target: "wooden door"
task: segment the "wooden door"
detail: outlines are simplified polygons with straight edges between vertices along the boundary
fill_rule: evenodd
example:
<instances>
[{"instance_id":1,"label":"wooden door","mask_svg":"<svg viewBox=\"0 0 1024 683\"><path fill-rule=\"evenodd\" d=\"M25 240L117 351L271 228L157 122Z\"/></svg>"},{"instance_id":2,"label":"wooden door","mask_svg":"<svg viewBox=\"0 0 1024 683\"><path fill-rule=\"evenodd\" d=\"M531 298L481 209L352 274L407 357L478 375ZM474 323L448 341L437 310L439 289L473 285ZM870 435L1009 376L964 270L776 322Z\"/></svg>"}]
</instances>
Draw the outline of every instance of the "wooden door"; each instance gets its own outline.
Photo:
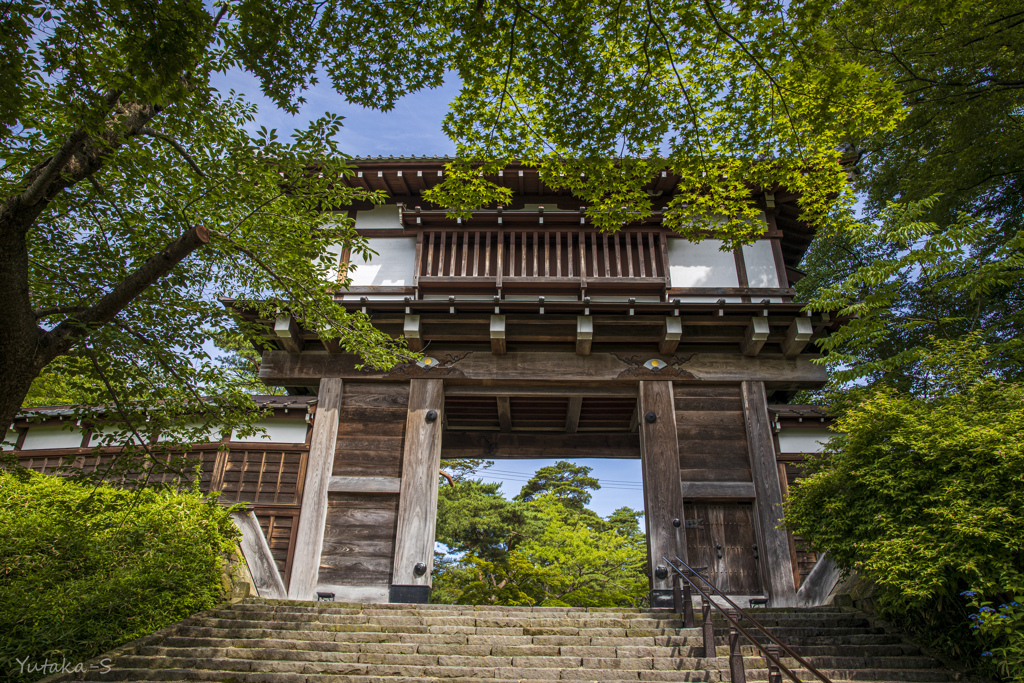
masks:
<instances>
[{"instance_id":1,"label":"wooden door","mask_svg":"<svg viewBox=\"0 0 1024 683\"><path fill-rule=\"evenodd\" d=\"M723 592L736 595L760 595L762 591L758 561L758 552L754 531L752 503L746 502L736 503L696 502L685 502L685 509L687 550L690 565L696 569L706 566L705 576Z\"/></svg>"}]
</instances>

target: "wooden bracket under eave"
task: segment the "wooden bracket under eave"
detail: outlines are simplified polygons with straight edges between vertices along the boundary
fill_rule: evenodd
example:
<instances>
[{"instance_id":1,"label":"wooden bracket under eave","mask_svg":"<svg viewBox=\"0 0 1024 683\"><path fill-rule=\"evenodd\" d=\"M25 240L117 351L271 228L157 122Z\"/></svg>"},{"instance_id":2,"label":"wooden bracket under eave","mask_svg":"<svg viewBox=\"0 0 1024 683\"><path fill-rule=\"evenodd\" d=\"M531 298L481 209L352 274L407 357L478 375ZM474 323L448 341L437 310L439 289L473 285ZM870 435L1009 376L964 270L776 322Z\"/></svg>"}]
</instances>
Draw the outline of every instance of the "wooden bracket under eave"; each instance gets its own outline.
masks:
<instances>
[{"instance_id":1,"label":"wooden bracket under eave","mask_svg":"<svg viewBox=\"0 0 1024 683\"><path fill-rule=\"evenodd\" d=\"M423 350L423 345L420 315L406 315L404 320L403 333L406 339L409 350L415 352L419 352Z\"/></svg>"},{"instance_id":2,"label":"wooden bracket under eave","mask_svg":"<svg viewBox=\"0 0 1024 683\"><path fill-rule=\"evenodd\" d=\"M804 349L810 341L813 334L813 328L810 319L801 317L794 320L787 330L786 338L782 345L782 349L783 355L787 358L793 358L798 356Z\"/></svg>"},{"instance_id":3,"label":"wooden bracket under eave","mask_svg":"<svg viewBox=\"0 0 1024 683\"><path fill-rule=\"evenodd\" d=\"M275 322L274 331L276 336L284 349L290 353L301 353L304 347L304 343L297 323L291 313L283 313L278 315Z\"/></svg>"},{"instance_id":4,"label":"wooden bracket under eave","mask_svg":"<svg viewBox=\"0 0 1024 683\"><path fill-rule=\"evenodd\" d=\"M593 320L592 316L577 316L577 331L576 354L585 356L590 355L593 341Z\"/></svg>"},{"instance_id":5,"label":"wooden bracket under eave","mask_svg":"<svg viewBox=\"0 0 1024 683\"><path fill-rule=\"evenodd\" d=\"M492 354L503 355L506 353L506 319L505 315L491 315L490 320L490 337Z\"/></svg>"},{"instance_id":6,"label":"wooden bracket under eave","mask_svg":"<svg viewBox=\"0 0 1024 683\"><path fill-rule=\"evenodd\" d=\"M675 353L682 337L682 329L681 318L671 316L666 318L663 328L662 339L659 344L659 352L663 355L671 355Z\"/></svg>"},{"instance_id":7,"label":"wooden bracket under eave","mask_svg":"<svg viewBox=\"0 0 1024 683\"><path fill-rule=\"evenodd\" d=\"M744 356L757 356L763 347L770 333L770 329L767 317L753 317L747 327L744 334L744 338L741 342L741 351Z\"/></svg>"}]
</instances>

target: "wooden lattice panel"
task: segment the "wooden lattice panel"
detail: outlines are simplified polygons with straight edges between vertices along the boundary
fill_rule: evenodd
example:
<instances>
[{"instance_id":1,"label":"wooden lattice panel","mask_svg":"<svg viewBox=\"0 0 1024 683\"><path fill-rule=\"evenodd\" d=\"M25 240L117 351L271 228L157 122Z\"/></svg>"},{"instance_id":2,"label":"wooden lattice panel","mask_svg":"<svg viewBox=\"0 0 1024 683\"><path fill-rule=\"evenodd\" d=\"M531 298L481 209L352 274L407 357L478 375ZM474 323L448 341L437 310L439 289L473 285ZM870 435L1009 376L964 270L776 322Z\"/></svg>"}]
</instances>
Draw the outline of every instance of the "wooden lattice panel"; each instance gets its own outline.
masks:
<instances>
[{"instance_id":1,"label":"wooden lattice panel","mask_svg":"<svg viewBox=\"0 0 1024 683\"><path fill-rule=\"evenodd\" d=\"M240 447L234 444L228 453L224 468L220 489L222 502L246 502L271 505L299 505L301 472L305 470L306 450L285 450L268 447Z\"/></svg>"},{"instance_id":2,"label":"wooden lattice panel","mask_svg":"<svg viewBox=\"0 0 1024 683\"><path fill-rule=\"evenodd\" d=\"M254 513L268 542L273 558L286 584L289 580L290 566L289 556L294 545L295 534L297 530L298 510L278 510L262 508L255 508Z\"/></svg>"}]
</instances>

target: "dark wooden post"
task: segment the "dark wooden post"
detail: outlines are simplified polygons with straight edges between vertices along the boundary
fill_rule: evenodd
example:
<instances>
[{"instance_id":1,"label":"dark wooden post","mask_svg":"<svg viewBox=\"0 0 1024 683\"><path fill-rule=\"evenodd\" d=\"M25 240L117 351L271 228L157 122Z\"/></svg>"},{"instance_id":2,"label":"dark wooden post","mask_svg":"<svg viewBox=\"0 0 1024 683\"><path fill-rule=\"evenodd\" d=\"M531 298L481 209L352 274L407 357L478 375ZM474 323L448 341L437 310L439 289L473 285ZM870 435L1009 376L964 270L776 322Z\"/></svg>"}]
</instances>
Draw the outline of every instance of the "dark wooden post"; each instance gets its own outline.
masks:
<instances>
[{"instance_id":1,"label":"dark wooden post","mask_svg":"<svg viewBox=\"0 0 1024 683\"><path fill-rule=\"evenodd\" d=\"M795 589L789 540L786 530L777 528L781 523L783 515L783 498L767 406L766 392L763 381L746 381L741 383L743 406L750 461L755 493L755 505L757 513L763 573L771 607L795 606Z\"/></svg>"},{"instance_id":2,"label":"dark wooden post","mask_svg":"<svg viewBox=\"0 0 1024 683\"><path fill-rule=\"evenodd\" d=\"M390 602L426 603L429 597L434 549L444 402L443 379L412 379L410 389L403 455L394 559L390 595Z\"/></svg>"},{"instance_id":3,"label":"dark wooden post","mask_svg":"<svg viewBox=\"0 0 1024 683\"><path fill-rule=\"evenodd\" d=\"M709 600L702 600L702 630L704 650L704 657L716 657L717 655L715 644L715 638L712 611L712 607Z\"/></svg>"},{"instance_id":4,"label":"dark wooden post","mask_svg":"<svg viewBox=\"0 0 1024 683\"><path fill-rule=\"evenodd\" d=\"M678 573L673 571L672 574L672 579L673 611L678 614L682 613L684 608L681 588L680 583L682 580Z\"/></svg>"},{"instance_id":5,"label":"dark wooden post","mask_svg":"<svg viewBox=\"0 0 1024 683\"><path fill-rule=\"evenodd\" d=\"M317 404L303 488L301 509L295 541L294 557L288 587L288 598L294 600L312 600L317 583L328 507L328 489L338 438L338 428L343 386L342 379L325 377L320 380Z\"/></svg>"},{"instance_id":6,"label":"dark wooden post","mask_svg":"<svg viewBox=\"0 0 1024 683\"><path fill-rule=\"evenodd\" d=\"M642 472L644 487L645 513L651 582L651 607L670 607L671 591L667 569L662 557L687 559L682 527L683 503L680 480L679 453L672 382L644 380L639 383L639 417ZM657 572L660 565L665 571Z\"/></svg>"},{"instance_id":7,"label":"dark wooden post","mask_svg":"<svg viewBox=\"0 0 1024 683\"><path fill-rule=\"evenodd\" d=\"M729 635L729 662L731 679L732 683L746 683L744 664L739 631L730 622ZM738 620L739 616L738 612L730 609L729 613L732 618Z\"/></svg>"}]
</instances>

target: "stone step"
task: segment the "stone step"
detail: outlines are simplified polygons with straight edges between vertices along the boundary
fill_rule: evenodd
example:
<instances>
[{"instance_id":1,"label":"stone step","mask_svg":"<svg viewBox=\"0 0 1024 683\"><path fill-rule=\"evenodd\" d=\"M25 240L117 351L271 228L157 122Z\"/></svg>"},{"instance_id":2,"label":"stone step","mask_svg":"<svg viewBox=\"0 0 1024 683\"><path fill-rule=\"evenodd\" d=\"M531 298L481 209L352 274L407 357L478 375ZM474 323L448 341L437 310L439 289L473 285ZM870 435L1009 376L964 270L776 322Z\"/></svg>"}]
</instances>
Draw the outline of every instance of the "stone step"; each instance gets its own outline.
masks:
<instances>
[{"instance_id":1,"label":"stone step","mask_svg":"<svg viewBox=\"0 0 1024 683\"><path fill-rule=\"evenodd\" d=\"M941 669L888 669L884 668L846 669L835 669L827 668L818 670L832 681L904 681L910 683L938 683L948 681L959 680L959 676L954 672ZM768 668L745 669L746 680L768 680ZM796 676L806 683L814 683L818 680L809 670L801 669L793 669ZM728 671L725 676L728 681Z\"/></svg>"},{"instance_id":2,"label":"stone step","mask_svg":"<svg viewBox=\"0 0 1024 683\"><path fill-rule=\"evenodd\" d=\"M308 642L267 639L256 641L169 637L159 646L147 646L139 653L148 656L176 656L201 651L207 656L259 659L274 658L315 659L322 655L372 653L480 656L543 656L652 658L703 657L703 646L669 647L645 646L593 646L495 645L489 644L465 645L413 643L342 643ZM760 656L749 650L745 655L752 657Z\"/></svg>"},{"instance_id":3,"label":"stone step","mask_svg":"<svg viewBox=\"0 0 1024 683\"><path fill-rule=\"evenodd\" d=\"M109 673L88 672L87 681L211 681L243 683L387 683L452 680L497 683L512 681L698 681L716 683L730 682L726 621L715 618L716 656L705 658L700 627L683 630L680 616L668 610L650 610L427 605L363 605L250 599L233 605L225 605L182 622L170 634L117 658ZM913 646L853 610L760 609L752 616L834 682L945 683L959 678ZM747 642L741 649L748 681L759 683L768 679L767 663L757 648ZM782 659L806 683L817 680L793 658Z\"/></svg>"},{"instance_id":4,"label":"stone step","mask_svg":"<svg viewBox=\"0 0 1024 683\"><path fill-rule=\"evenodd\" d=\"M113 670L103 676L91 671L83 680L96 681L177 681L204 681L248 683L383 683L434 683L456 679L463 683L508 683L514 681L558 680L589 681L596 683L621 683L627 681L649 681L721 683L729 679L718 672L633 671L609 670L532 670L536 678L524 678L517 675L515 670L506 672L502 677L483 676L488 670L450 668L446 670L436 670L427 675L414 675L391 668L389 673L360 674L278 673L174 669L131 669Z\"/></svg>"},{"instance_id":5,"label":"stone step","mask_svg":"<svg viewBox=\"0 0 1024 683\"><path fill-rule=\"evenodd\" d=\"M642 616L626 619L605 617L601 615L585 615L554 618L539 613L528 617L510 616L489 616L494 613L483 613L467 616L435 615L397 615L393 612L386 614L361 613L345 614L301 612L289 613L277 611L265 612L254 610L225 610L208 611L207 616L211 618L250 621L337 624L361 624L372 623L380 625L445 625L491 627L566 627L589 628L656 629L680 629L683 624L681 619L652 619Z\"/></svg>"}]
</instances>

